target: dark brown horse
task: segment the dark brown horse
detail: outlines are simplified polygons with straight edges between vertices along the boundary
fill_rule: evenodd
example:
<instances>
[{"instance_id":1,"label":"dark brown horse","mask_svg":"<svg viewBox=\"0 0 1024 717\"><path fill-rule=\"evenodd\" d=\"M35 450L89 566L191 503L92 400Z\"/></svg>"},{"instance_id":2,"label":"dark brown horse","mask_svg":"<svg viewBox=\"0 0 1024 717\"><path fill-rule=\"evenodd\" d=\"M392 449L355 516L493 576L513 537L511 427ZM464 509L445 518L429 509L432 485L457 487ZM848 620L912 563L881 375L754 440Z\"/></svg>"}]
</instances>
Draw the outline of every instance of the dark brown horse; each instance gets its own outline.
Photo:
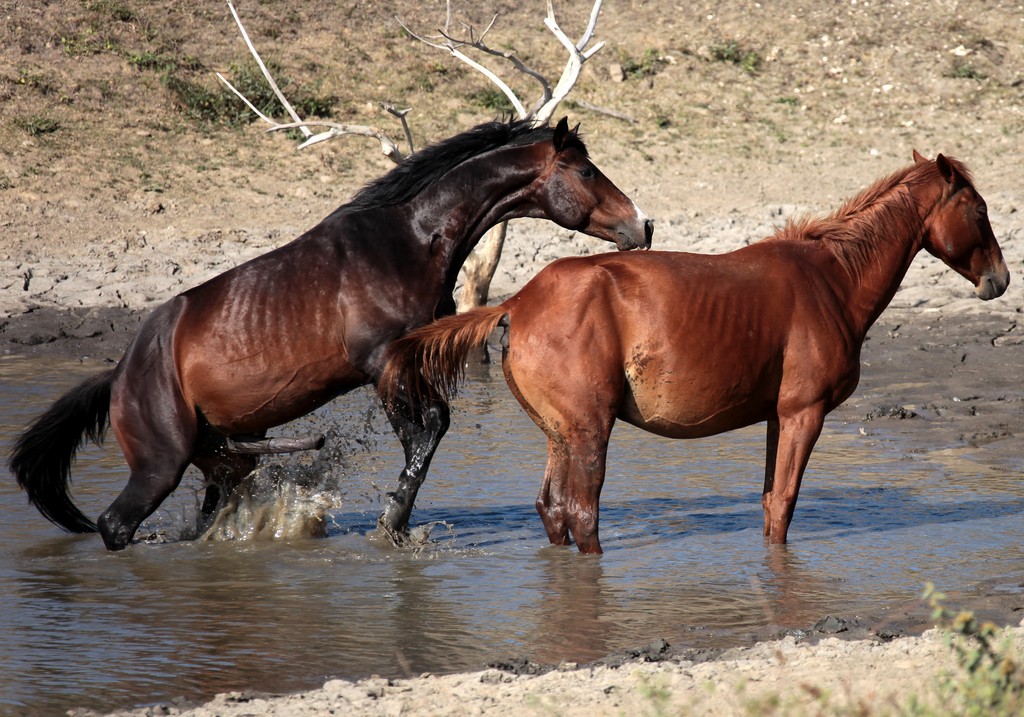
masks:
<instances>
[{"instance_id":1,"label":"dark brown horse","mask_svg":"<svg viewBox=\"0 0 1024 717\"><path fill-rule=\"evenodd\" d=\"M590 162L584 144L564 119L554 128L533 128L525 122L491 122L418 152L293 242L228 271L166 302L147 319L116 369L94 376L61 398L20 436L8 465L42 515L70 531L89 532L98 529L72 502L67 485L75 451L85 438L101 440L109 420L131 471L126 487L96 523L108 549L124 549L140 524L176 487L190 462L203 471L209 485L202 510L207 516L215 510L223 494L256 466L257 454L316 447L316 440L265 439L266 431L310 412L338 395L379 379L386 345L409 330L454 311L452 293L460 267L482 234L495 223L517 217L545 218L629 249L649 246L654 224ZM397 540L407 531L410 512L436 447L450 422L446 403L390 403L386 412L405 449L406 463L397 491L389 494L378 524Z\"/></svg>"},{"instance_id":2,"label":"dark brown horse","mask_svg":"<svg viewBox=\"0 0 1024 717\"><path fill-rule=\"evenodd\" d=\"M675 438L699 438L766 421L768 429L763 499L765 535L771 543L785 543L804 470L826 414L850 396L859 381L861 347L867 331L892 298L915 255L924 248L973 283L980 298L990 300L1004 293L1010 276L986 214L986 207L962 164L942 156L928 162L915 152L915 164L871 186L827 219L795 221L761 242L719 256L658 252L634 256L602 255L556 261L503 304L450 317L412 332L389 349L390 360L379 386L401 396L403 383L414 395L451 396L459 379L464 356L499 324L505 326L503 368L510 389L548 438L548 460L536 506L552 544L568 544L570 534L582 552L601 553L598 531L599 501L610 433L617 418L659 435Z\"/></svg>"}]
</instances>

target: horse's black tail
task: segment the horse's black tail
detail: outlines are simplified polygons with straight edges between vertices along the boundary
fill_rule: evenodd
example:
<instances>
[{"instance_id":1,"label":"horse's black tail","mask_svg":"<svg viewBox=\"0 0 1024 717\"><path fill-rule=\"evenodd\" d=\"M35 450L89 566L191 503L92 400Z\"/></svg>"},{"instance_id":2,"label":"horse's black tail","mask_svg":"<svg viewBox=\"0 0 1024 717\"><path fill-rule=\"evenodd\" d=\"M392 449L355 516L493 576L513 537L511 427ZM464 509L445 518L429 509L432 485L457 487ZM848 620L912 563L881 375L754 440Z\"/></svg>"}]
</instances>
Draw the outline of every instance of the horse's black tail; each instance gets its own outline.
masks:
<instances>
[{"instance_id":1,"label":"horse's black tail","mask_svg":"<svg viewBox=\"0 0 1024 717\"><path fill-rule=\"evenodd\" d=\"M79 533L96 532L96 526L75 506L69 493L70 471L76 452L86 438L101 445L108 423L112 375L112 368L85 381L61 397L18 438L10 457L8 465L20 487L25 490L31 503L49 520L68 531Z\"/></svg>"}]
</instances>

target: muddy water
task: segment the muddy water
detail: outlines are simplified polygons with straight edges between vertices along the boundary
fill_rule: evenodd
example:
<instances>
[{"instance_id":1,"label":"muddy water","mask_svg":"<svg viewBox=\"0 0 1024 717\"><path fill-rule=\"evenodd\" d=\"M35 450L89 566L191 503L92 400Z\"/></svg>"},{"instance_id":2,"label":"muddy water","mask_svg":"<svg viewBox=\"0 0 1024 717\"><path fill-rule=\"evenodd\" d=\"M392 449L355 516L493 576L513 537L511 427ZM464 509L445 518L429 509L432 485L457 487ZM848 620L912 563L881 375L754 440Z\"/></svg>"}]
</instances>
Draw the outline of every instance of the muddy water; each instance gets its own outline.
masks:
<instances>
[{"instance_id":1,"label":"muddy water","mask_svg":"<svg viewBox=\"0 0 1024 717\"><path fill-rule=\"evenodd\" d=\"M763 426L703 441L671 442L620 425L612 442L601 516L605 556L594 558L547 546L532 505L543 464L543 440L508 393L497 368L479 368L455 406L452 431L442 444L413 520L432 529L422 550L394 550L370 536L383 493L400 470L401 453L368 391L355 393L286 432L327 430L333 451L276 461L265 474L303 483L311 511L326 510L326 537L220 541L177 540L193 531L198 478L189 473L171 502L139 531L155 541L108 554L97 536L66 536L40 517L8 478L0 489L0 714L58 714L70 707L115 708L184 697L198 700L226 690L290 691L320 685L325 678L457 671L522 657L538 662L585 661L664 638L676 646L727 646L812 624L829 613L882 629L926 616L917 598L926 580L965 598L1021 573L1024 502L1019 460L1012 453L996 469L974 454L933 445L906 426L879 431L842 416L830 419L810 464L788 547L767 547L760 536ZM15 432L65 388L100 367L95 364L0 357L0 445L6 453ZM113 441L106 450L87 449L74 472L74 494L87 513L96 516L123 486L125 470ZM315 532L315 519L297 528L281 519L268 532Z\"/></svg>"}]
</instances>

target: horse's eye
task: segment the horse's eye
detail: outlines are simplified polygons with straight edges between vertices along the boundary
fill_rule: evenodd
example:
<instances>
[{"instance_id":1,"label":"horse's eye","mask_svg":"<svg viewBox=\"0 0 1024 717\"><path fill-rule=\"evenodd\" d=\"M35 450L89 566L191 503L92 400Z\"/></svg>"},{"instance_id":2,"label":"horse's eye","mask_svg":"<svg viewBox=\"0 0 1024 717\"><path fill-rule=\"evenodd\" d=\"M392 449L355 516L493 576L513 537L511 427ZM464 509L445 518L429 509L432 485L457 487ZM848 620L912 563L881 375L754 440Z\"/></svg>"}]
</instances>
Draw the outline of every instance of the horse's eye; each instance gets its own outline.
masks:
<instances>
[{"instance_id":1,"label":"horse's eye","mask_svg":"<svg viewBox=\"0 0 1024 717\"><path fill-rule=\"evenodd\" d=\"M583 166L579 171L580 176L586 179L594 178L595 174L594 168L589 166Z\"/></svg>"},{"instance_id":2,"label":"horse's eye","mask_svg":"<svg viewBox=\"0 0 1024 717\"><path fill-rule=\"evenodd\" d=\"M983 217L987 215L987 205L981 202L977 207L977 211L979 215Z\"/></svg>"}]
</instances>

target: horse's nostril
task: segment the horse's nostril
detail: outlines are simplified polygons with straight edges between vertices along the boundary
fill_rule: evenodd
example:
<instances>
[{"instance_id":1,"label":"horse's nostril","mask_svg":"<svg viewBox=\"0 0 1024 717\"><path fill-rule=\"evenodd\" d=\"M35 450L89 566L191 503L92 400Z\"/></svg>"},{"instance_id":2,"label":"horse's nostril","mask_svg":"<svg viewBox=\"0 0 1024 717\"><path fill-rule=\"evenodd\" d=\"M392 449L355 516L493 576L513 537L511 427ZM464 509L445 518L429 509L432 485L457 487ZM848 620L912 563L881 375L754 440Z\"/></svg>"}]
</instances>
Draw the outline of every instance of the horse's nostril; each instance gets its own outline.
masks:
<instances>
[{"instance_id":1,"label":"horse's nostril","mask_svg":"<svg viewBox=\"0 0 1024 717\"><path fill-rule=\"evenodd\" d=\"M653 235L654 227L654 221L650 219L646 219L644 223L644 227L645 239L647 243L650 243Z\"/></svg>"}]
</instances>

